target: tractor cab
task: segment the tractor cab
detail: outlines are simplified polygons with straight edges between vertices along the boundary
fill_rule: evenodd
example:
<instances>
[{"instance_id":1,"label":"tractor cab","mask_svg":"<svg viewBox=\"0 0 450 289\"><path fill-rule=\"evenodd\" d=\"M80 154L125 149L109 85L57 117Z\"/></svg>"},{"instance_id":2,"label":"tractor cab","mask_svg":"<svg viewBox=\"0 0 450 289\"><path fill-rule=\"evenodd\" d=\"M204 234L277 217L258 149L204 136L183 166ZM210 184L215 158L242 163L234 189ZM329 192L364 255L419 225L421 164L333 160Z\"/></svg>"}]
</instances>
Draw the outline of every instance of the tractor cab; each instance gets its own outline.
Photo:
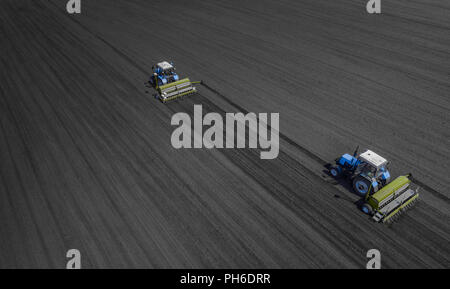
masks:
<instances>
[{"instance_id":1,"label":"tractor cab","mask_svg":"<svg viewBox=\"0 0 450 289\"><path fill-rule=\"evenodd\" d=\"M166 61L164 61L157 64L156 68L159 73L157 74L172 75L174 72L175 74L175 69L172 64Z\"/></svg>"},{"instance_id":2,"label":"tractor cab","mask_svg":"<svg viewBox=\"0 0 450 289\"><path fill-rule=\"evenodd\" d=\"M384 158L372 151L368 150L361 154L358 158L360 163L356 169L355 173L359 175L365 175L371 178L378 178L385 174L389 174L387 168L388 161Z\"/></svg>"},{"instance_id":3,"label":"tractor cab","mask_svg":"<svg viewBox=\"0 0 450 289\"><path fill-rule=\"evenodd\" d=\"M166 62L168 61L162 61L164 62L157 63L157 65L153 67L153 71L154 75L150 80L150 84L151 82L153 86L159 86L174 82L179 80L179 78L172 63ZM155 80L156 77L156 82Z\"/></svg>"},{"instance_id":4,"label":"tractor cab","mask_svg":"<svg viewBox=\"0 0 450 289\"><path fill-rule=\"evenodd\" d=\"M372 193L376 192L390 182L390 175L388 169L387 170L388 161L384 158L372 151L368 150L358 156L357 155L357 148L353 155L345 154L336 160L336 164L330 167L330 173L333 177L338 178L344 176L352 181L354 190L360 195L364 196L368 193L372 194Z\"/></svg>"}]
</instances>

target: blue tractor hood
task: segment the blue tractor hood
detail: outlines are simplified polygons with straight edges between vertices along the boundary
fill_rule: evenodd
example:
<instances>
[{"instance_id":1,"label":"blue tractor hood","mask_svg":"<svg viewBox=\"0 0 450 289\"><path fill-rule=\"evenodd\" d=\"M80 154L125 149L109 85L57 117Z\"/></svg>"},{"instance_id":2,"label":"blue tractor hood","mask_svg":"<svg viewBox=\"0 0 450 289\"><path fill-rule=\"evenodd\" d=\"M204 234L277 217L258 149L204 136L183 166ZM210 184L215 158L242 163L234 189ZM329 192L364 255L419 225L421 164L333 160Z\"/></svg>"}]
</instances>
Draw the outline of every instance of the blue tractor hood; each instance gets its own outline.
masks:
<instances>
[{"instance_id":1,"label":"blue tractor hood","mask_svg":"<svg viewBox=\"0 0 450 289\"><path fill-rule=\"evenodd\" d=\"M356 158L348 154L344 154L339 160L338 163L343 166L346 164L350 165L352 166L356 164L357 160Z\"/></svg>"}]
</instances>

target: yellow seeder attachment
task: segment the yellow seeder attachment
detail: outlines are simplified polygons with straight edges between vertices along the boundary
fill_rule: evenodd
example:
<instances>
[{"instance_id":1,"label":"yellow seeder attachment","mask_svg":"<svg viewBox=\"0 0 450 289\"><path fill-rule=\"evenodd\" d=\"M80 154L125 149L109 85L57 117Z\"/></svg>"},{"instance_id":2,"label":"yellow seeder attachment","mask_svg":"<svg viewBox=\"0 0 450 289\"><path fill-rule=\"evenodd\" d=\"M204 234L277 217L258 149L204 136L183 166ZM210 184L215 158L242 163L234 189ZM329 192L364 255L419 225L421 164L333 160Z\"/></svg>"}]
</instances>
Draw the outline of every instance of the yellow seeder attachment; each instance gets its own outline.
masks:
<instances>
[{"instance_id":1,"label":"yellow seeder attachment","mask_svg":"<svg viewBox=\"0 0 450 289\"><path fill-rule=\"evenodd\" d=\"M362 210L365 212L373 215L373 220L377 222L390 222L398 216L405 209L411 206L419 197L418 188L414 190L410 188L411 181L408 174L407 176L400 176L374 194L366 197L366 202L363 206Z\"/></svg>"},{"instance_id":2,"label":"yellow seeder attachment","mask_svg":"<svg viewBox=\"0 0 450 289\"><path fill-rule=\"evenodd\" d=\"M181 80L164 85L157 87L158 93L159 93L159 97L162 102L165 102L181 97L191 94L196 93L196 89L193 85L193 83L188 79L190 78L186 78Z\"/></svg>"}]
</instances>

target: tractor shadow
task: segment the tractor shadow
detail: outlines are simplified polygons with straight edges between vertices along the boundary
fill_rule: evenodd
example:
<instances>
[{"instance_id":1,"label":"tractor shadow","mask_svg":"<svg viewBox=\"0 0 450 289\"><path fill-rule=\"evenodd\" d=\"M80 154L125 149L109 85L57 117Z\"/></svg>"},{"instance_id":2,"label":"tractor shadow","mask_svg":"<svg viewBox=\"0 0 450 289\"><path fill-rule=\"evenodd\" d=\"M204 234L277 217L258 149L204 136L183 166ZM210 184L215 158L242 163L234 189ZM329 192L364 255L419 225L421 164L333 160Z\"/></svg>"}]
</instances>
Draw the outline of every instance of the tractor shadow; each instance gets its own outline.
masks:
<instances>
[{"instance_id":1,"label":"tractor shadow","mask_svg":"<svg viewBox=\"0 0 450 289\"><path fill-rule=\"evenodd\" d=\"M348 196L340 194L335 194L334 197L351 203L359 210L361 210L361 208L364 203L364 197L362 197L356 193L355 192L352 185L350 180L348 178L344 177L336 179L330 174L329 170L332 164L328 163L324 165L324 170L323 168L322 173L328 177L328 182L332 184L333 185L337 185L343 188L347 191L353 195L358 197L359 198L355 201L354 199L348 197Z\"/></svg>"},{"instance_id":2,"label":"tractor shadow","mask_svg":"<svg viewBox=\"0 0 450 289\"><path fill-rule=\"evenodd\" d=\"M144 89L146 94L150 94L151 93L154 98L157 98L158 95L154 87L148 82L148 81L144 83L144 87L145 87Z\"/></svg>"}]
</instances>

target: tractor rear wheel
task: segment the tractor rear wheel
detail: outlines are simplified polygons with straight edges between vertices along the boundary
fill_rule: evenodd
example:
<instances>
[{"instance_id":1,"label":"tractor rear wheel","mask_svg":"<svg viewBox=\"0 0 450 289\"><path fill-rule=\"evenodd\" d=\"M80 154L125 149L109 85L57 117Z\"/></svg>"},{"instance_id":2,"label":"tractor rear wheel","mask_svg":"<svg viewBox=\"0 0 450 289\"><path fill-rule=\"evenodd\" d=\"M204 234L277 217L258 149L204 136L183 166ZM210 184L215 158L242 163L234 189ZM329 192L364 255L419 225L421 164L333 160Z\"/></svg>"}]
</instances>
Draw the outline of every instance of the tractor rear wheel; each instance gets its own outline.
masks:
<instances>
[{"instance_id":1,"label":"tractor rear wheel","mask_svg":"<svg viewBox=\"0 0 450 289\"><path fill-rule=\"evenodd\" d=\"M353 181L353 187L355 192L361 196L365 196L368 192L371 186L371 183L366 179L362 177L356 177Z\"/></svg>"}]
</instances>

